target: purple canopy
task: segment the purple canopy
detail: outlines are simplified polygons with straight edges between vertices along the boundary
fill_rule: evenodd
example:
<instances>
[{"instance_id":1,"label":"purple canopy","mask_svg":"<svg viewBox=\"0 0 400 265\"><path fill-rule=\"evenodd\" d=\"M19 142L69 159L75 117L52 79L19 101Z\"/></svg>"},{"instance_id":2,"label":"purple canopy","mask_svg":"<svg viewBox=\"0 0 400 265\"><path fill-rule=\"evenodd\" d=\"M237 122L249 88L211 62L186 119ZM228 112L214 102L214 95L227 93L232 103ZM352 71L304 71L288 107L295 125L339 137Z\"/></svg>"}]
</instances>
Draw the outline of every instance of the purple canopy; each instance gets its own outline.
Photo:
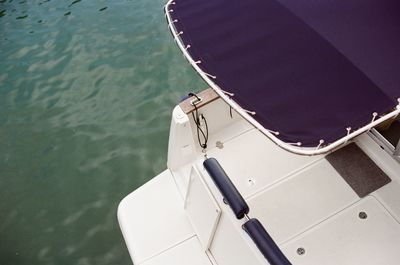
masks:
<instances>
[{"instance_id":1,"label":"purple canopy","mask_svg":"<svg viewBox=\"0 0 400 265\"><path fill-rule=\"evenodd\" d=\"M171 28L187 57L214 89L234 94L231 99L244 110L255 112L249 119L262 126L268 131L280 132L274 136L286 143L301 143L302 147L318 147L323 139L325 145L335 142L344 137L350 132L346 127L354 131L395 110L400 96L400 0L349 0L345 1L317 0L174 0L167 4L166 9Z\"/></svg>"}]
</instances>

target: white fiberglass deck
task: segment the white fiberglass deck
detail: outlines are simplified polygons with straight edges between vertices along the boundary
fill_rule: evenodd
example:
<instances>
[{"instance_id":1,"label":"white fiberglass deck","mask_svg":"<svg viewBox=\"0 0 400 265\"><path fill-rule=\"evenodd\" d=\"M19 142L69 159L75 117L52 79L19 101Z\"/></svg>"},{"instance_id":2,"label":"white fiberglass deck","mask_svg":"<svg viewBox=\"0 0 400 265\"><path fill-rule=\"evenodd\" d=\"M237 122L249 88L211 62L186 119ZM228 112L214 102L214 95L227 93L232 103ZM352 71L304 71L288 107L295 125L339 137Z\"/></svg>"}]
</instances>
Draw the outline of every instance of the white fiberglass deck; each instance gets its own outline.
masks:
<instances>
[{"instance_id":1,"label":"white fiberglass deck","mask_svg":"<svg viewBox=\"0 0 400 265\"><path fill-rule=\"evenodd\" d=\"M367 196L366 198L312 228L300 236L284 245L283 249L293 264L316 265L322 264L329 265L354 265L398 264L400 260L400 254L399 250L400 242L400 233L399 224L382 205L379 201L372 196ZM305 255L299 255L295 252L300 246L306 250ZM363 219L359 218L359 212L367 212L367 218Z\"/></svg>"},{"instance_id":2,"label":"white fiberglass deck","mask_svg":"<svg viewBox=\"0 0 400 265\"><path fill-rule=\"evenodd\" d=\"M361 200L357 195L323 156L313 157L298 156L284 151L264 138L257 130L250 130L224 143L222 148L213 148L207 152L208 157L216 157L249 204L251 216L259 219L290 260L295 264L398 264L400 259L398 249L400 245L400 184L400 165L390 157L375 143L366 134L356 139L357 144L379 165L393 181ZM368 214L368 218L361 220L358 215L362 210ZM304 248L307 254L301 255L297 254L297 248ZM211 180L208 185L214 189Z\"/></svg>"},{"instance_id":3,"label":"white fiberglass deck","mask_svg":"<svg viewBox=\"0 0 400 265\"><path fill-rule=\"evenodd\" d=\"M202 253L199 243L190 224L185 215L184 209L172 177L168 169L148 183L126 197L120 204L118 210L118 217L121 229L131 256L135 264L176 264L185 256L191 259L193 265L209 265L206 255Z\"/></svg>"},{"instance_id":4,"label":"white fiberglass deck","mask_svg":"<svg viewBox=\"0 0 400 265\"><path fill-rule=\"evenodd\" d=\"M218 100L199 110L208 120L210 135L206 155L217 159L250 206L250 216L259 219L293 265L304 264L374 265L378 264L399 265L400 229L400 165L366 134L355 139L357 145L392 179L390 183L361 199L326 159L323 155L310 157L296 155L283 150L266 138L262 133L248 125L235 112L231 118L229 110L222 101ZM119 208L119 219L127 245L136 264L154 265L215 264L219 265L268 264L241 226L244 221L236 219L230 209L223 201L222 196L203 167L204 156L197 144L196 130L191 117L176 109L173 115L170 138L169 169L124 199ZM362 219L359 215L364 211L368 218ZM304 254L298 255L298 249L304 249Z\"/></svg>"}]
</instances>

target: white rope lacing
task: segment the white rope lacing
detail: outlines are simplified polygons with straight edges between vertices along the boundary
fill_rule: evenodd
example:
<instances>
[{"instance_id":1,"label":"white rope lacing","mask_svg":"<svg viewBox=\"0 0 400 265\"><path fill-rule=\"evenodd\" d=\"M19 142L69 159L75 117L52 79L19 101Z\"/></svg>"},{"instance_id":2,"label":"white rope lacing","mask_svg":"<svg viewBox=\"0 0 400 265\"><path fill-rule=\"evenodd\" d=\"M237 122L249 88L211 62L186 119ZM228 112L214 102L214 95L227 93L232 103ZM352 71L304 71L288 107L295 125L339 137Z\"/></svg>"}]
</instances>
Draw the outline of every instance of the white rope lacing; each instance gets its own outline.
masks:
<instances>
[{"instance_id":1,"label":"white rope lacing","mask_svg":"<svg viewBox=\"0 0 400 265\"><path fill-rule=\"evenodd\" d=\"M221 92L222 92L227 95L231 97L235 96L234 95L234 93L228 92L221 89L220 88Z\"/></svg>"},{"instance_id":2,"label":"white rope lacing","mask_svg":"<svg viewBox=\"0 0 400 265\"><path fill-rule=\"evenodd\" d=\"M271 133L277 136L277 135L281 134L277 131L270 130L268 129L264 129Z\"/></svg>"},{"instance_id":3,"label":"white rope lacing","mask_svg":"<svg viewBox=\"0 0 400 265\"><path fill-rule=\"evenodd\" d=\"M347 134L346 136L348 136L350 133L352 129L351 127L348 127L346 128Z\"/></svg>"},{"instance_id":4,"label":"white rope lacing","mask_svg":"<svg viewBox=\"0 0 400 265\"><path fill-rule=\"evenodd\" d=\"M211 79L216 79L217 77L213 75L207 73L203 71L202 72L202 73L209 77L213 78Z\"/></svg>"},{"instance_id":5,"label":"white rope lacing","mask_svg":"<svg viewBox=\"0 0 400 265\"><path fill-rule=\"evenodd\" d=\"M322 138L320 141L319 139L319 143L317 147L316 148L316 149L320 149L325 142Z\"/></svg>"},{"instance_id":6,"label":"white rope lacing","mask_svg":"<svg viewBox=\"0 0 400 265\"><path fill-rule=\"evenodd\" d=\"M247 113L252 115L256 115L256 112L254 111L252 111L241 108L243 111Z\"/></svg>"},{"instance_id":7,"label":"white rope lacing","mask_svg":"<svg viewBox=\"0 0 400 265\"><path fill-rule=\"evenodd\" d=\"M171 2L164 5L164 7L166 7L170 5L174 5L177 3L173 2Z\"/></svg>"},{"instance_id":8,"label":"white rope lacing","mask_svg":"<svg viewBox=\"0 0 400 265\"><path fill-rule=\"evenodd\" d=\"M373 115L371 122L372 123L373 123L378 115L378 113L377 112L373 112L372 117Z\"/></svg>"}]
</instances>

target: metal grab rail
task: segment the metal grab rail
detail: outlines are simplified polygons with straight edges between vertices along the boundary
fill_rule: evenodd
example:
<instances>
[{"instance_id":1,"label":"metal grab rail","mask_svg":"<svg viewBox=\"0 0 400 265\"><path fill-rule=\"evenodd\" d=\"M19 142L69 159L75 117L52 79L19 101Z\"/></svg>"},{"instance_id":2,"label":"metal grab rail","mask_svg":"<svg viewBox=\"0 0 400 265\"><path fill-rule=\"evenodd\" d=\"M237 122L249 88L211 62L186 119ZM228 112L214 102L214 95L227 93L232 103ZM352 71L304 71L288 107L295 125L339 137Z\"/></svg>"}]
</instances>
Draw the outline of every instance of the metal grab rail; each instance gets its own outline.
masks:
<instances>
[{"instance_id":1,"label":"metal grab rail","mask_svg":"<svg viewBox=\"0 0 400 265\"><path fill-rule=\"evenodd\" d=\"M225 201L230 207L234 213L237 219L241 219L245 216L247 220L242 227L253 241L259 250L271 265L292 265L282 252L263 226L257 219L248 217L249 207L240 193L230 179L219 163L215 158L208 158L203 163L204 167L223 196Z\"/></svg>"}]
</instances>

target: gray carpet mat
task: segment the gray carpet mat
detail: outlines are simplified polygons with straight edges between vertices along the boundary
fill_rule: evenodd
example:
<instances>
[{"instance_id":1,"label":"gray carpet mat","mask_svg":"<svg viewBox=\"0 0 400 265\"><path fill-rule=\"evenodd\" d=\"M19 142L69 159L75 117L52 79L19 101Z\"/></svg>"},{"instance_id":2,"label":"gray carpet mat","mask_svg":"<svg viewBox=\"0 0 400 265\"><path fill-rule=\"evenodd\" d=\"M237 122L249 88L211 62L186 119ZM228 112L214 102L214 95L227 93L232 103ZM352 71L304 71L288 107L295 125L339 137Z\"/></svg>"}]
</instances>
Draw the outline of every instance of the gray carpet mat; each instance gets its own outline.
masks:
<instances>
[{"instance_id":1,"label":"gray carpet mat","mask_svg":"<svg viewBox=\"0 0 400 265\"><path fill-rule=\"evenodd\" d=\"M352 143L326 156L326 158L329 162L357 194L361 199L376 190L389 183L391 179L373 162L356 144Z\"/></svg>"}]
</instances>

